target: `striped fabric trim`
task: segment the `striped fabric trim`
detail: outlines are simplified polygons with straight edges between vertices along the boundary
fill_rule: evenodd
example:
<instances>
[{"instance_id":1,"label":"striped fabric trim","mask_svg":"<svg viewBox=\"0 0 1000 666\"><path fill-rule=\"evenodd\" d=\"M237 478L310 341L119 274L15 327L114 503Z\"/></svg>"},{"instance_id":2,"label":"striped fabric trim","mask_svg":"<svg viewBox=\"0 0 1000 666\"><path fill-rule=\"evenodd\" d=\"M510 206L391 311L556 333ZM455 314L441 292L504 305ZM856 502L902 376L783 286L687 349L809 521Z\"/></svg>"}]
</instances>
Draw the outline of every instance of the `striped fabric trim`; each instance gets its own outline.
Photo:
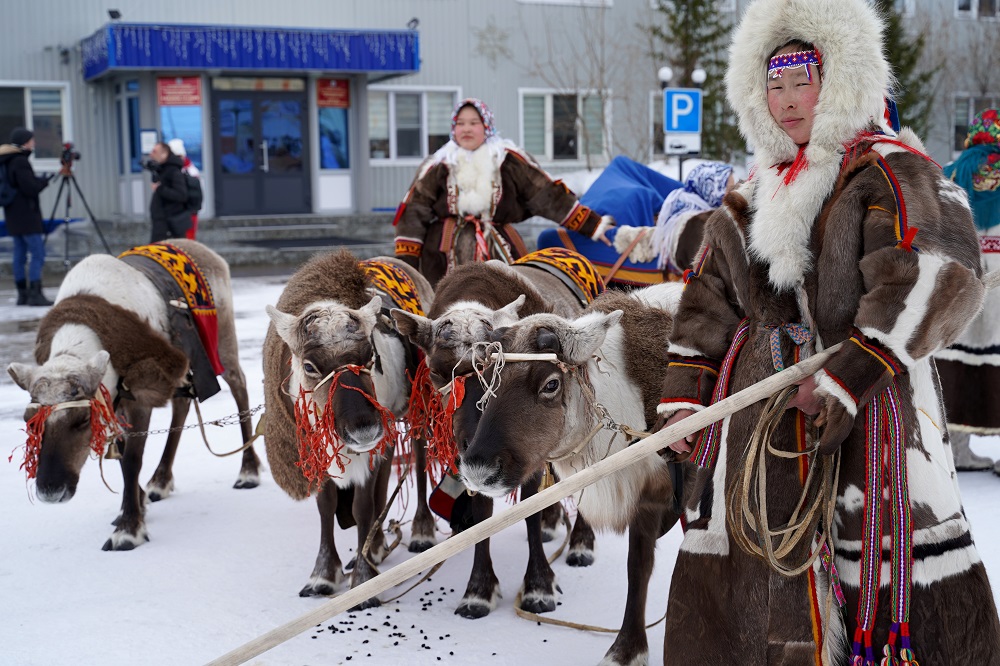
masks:
<instances>
[{"instance_id":1,"label":"striped fabric trim","mask_svg":"<svg viewBox=\"0 0 1000 666\"><path fill-rule=\"evenodd\" d=\"M422 253L422 243L409 239L397 238L395 241L395 254L398 256L412 256L419 257Z\"/></svg>"},{"instance_id":2,"label":"striped fabric trim","mask_svg":"<svg viewBox=\"0 0 1000 666\"><path fill-rule=\"evenodd\" d=\"M720 369L720 364L705 360L690 359L692 360L674 361L669 363L667 367L688 367L700 370L704 370L712 373L718 376Z\"/></svg>"},{"instance_id":3,"label":"striped fabric trim","mask_svg":"<svg viewBox=\"0 0 1000 666\"><path fill-rule=\"evenodd\" d=\"M583 227L590 215L591 211L589 208L581 204L577 203L566 216L560 224L569 230L578 232Z\"/></svg>"},{"instance_id":4,"label":"striped fabric trim","mask_svg":"<svg viewBox=\"0 0 1000 666\"><path fill-rule=\"evenodd\" d=\"M981 252L986 254L995 253L1000 253L1000 237L994 236L983 236L980 238Z\"/></svg>"},{"instance_id":5,"label":"striped fabric trim","mask_svg":"<svg viewBox=\"0 0 1000 666\"><path fill-rule=\"evenodd\" d=\"M891 169L883 157L878 156L876 163L881 172L892 190L896 205L895 224L895 232L897 239L897 246L906 251L920 251L917 247L913 245L914 238L918 231L918 227L909 227L905 203L899 183Z\"/></svg>"},{"instance_id":6,"label":"striped fabric trim","mask_svg":"<svg viewBox=\"0 0 1000 666\"><path fill-rule=\"evenodd\" d=\"M686 284L693 278L700 277L706 262L712 251L711 246L707 246L701 254L693 268L685 270L682 276L682 280Z\"/></svg>"},{"instance_id":7,"label":"striped fabric trim","mask_svg":"<svg viewBox=\"0 0 1000 666\"><path fill-rule=\"evenodd\" d=\"M859 332L855 332L849 340L873 356L884 366L892 377L898 374L904 370L899 362L887 351L880 347L871 343Z\"/></svg>"}]
</instances>

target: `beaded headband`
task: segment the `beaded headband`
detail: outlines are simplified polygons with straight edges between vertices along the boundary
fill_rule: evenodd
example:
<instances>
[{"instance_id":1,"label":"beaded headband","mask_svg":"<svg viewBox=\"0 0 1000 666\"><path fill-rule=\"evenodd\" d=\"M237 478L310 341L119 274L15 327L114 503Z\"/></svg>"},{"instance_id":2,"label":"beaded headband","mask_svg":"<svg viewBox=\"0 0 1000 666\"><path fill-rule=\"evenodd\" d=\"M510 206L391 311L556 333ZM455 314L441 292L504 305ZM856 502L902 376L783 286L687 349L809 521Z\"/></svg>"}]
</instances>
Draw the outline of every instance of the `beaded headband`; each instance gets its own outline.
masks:
<instances>
[{"instance_id":1,"label":"beaded headband","mask_svg":"<svg viewBox=\"0 0 1000 666\"><path fill-rule=\"evenodd\" d=\"M819 67L822 65L819 50L809 50L777 55L770 59L768 67L768 77L772 79L781 78L784 69L789 69L801 67L805 67L808 80L811 81L811 71L807 65L813 64Z\"/></svg>"}]
</instances>

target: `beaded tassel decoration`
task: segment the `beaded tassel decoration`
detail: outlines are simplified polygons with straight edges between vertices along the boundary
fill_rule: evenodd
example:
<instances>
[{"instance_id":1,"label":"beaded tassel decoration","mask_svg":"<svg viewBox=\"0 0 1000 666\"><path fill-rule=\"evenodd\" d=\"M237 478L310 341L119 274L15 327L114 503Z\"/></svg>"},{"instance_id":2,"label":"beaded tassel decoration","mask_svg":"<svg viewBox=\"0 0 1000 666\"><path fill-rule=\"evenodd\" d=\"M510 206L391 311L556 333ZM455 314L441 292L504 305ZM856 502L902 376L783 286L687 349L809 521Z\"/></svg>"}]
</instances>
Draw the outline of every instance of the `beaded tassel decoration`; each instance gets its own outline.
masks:
<instances>
[{"instance_id":1,"label":"beaded tassel decoration","mask_svg":"<svg viewBox=\"0 0 1000 666\"><path fill-rule=\"evenodd\" d=\"M892 613L894 619L887 643L884 647L881 666L919 666L914 656L909 637L909 617L912 582L912 520L910 512L906 471L905 433L899 408L899 399L895 384L875 397L866 411L866 485L861 565L860 594L851 666L874 666L875 660L872 644L872 632L877 614L877 600L882 560L882 533L883 489L888 491L892 535L891 556ZM896 650L897 639L901 644L897 658Z\"/></svg>"}]
</instances>

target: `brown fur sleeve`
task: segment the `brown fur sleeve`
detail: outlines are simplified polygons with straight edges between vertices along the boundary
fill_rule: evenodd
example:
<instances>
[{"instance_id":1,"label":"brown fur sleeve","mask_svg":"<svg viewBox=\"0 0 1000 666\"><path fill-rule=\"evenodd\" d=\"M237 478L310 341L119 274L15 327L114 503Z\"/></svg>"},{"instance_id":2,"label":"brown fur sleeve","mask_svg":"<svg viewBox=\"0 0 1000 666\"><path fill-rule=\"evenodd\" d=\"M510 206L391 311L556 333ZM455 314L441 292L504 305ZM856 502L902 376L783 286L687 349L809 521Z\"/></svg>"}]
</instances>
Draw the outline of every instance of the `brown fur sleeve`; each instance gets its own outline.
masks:
<instances>
[{"instance_id":1,"label":"brown fur sleeve","mask_svg":"<svg viewBox=\"0 0 1000 666\"><path fill-rule=\"evenodd\" d=\"M509 151L501 167L502 171L506 171L517 190L516 194L530 215L537 215L555 221L570 230L575 231L590 237L600 224L600 216L586 206L581 205L576 196L560 181L553 181L544 171L528 162L516 153Z\"/></svg>"},{"instance_id":2,"label":"brown fur sleeve","mask_svg":"<svg viewBox=\"0 0 1000 666\"><path fill-rule=\"evenodd\" d=\"M854 319L855 331L848 344L827 364L825 371L857 405L862 405L888 383L890 378L953 342L981 308L984 292L981 276L978 241L969 210L940 171L917 155L895 153L885 159L900 185L907 214L906 226L914 233L911 246L899 241L905 230L897 221L895 199L884 175L873 164L859 174L833 210L827 223L827 244L833 243L851 227L859 225L862 235L860 263L855 263L863 278L863 290ZM828 385L829 391L845 402L845 394Z\"/></svg>"},{"instance_id":3,"label":"brown fur sleeve","mask_svg":"<svg viewBox=\"0 0 1000 666\"><path fill-rule=\"evenodd\" d=\"M670 338L671 360L664 380L659 413L664 416L680 409L696 409L709 403L718 374L718 368L727 351L744 315L736 294L734 282L741 273L728 261L728 255L736 253L743 257L739 230L727 209L720 209L706 222L704 242L690 269Z\"/></svg>"},{"instance_id":4,"label":"brown fur sleeve","mask_svg":"<svg viewBox=\"0 0 1000 666\"><path fill-rule=\"evenodd\" d=\"M401 257L420 257L427 233L428 227L437 220L438 215L433 206L446 196L448 170L446 164L440 163L431 167L422 176L418 174L397 211L395 221L395 255Z\"/></svg>"}]
</instances>

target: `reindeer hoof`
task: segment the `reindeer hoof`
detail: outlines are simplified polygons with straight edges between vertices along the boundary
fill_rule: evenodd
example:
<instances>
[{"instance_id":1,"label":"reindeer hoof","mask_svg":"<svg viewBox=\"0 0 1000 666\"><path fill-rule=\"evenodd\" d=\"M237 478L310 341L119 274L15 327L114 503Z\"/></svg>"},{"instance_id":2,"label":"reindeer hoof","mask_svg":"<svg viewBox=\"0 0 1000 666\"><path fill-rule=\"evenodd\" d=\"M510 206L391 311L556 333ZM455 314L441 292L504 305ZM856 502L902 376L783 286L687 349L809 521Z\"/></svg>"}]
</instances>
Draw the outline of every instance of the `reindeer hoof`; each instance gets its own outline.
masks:
<instances>
[{"instance_id":1,"label":"reindeer hoof","mask_svg":"<svg viewBox=\"0 0 1000 666\"><path fill-rule=\"evenodd\" d=\"M166 498L171 494L174 487L173 481L170 480L165 483L151 480L147 487L146 496L150 502L156 502Z\"/></svg>"},{"instance_id":2,"label":"reindeer hoof","mask_svg":"<svg viewBox=\"0 0 1000 666\"><path fill-rule=\"evenodd\" d=\"M557 529L553 527L542 527L542 542L547 543L555 540L558 535Z\"/></svg>"},{"instance_id":3,"label":"reindeer hoof","mask_svg":"<svg viewBox=\"0 0 1000 666\"><path fill-rule=\"evenodd\" d=\"M637 652L635 648L619 648L617 640L609 650L598 666L648 666L649 662L648 655L648 649L642 647Z\"/></svg>"},{"instance_id":4,"label":"reindeer hoof","mask_svg":"<svg viewBox=\"0 0 1000 666\"><path fill-rule=\"evenodd\" d=\"M259 486L260 482L260 478L258 473L253 473L241 472L233 487L235 489L251 489Z\"/></svg>"},{"instance_id":5,"label":"reindeer hoof","mask_svg":"<svg viewBox=\"0 0 1000 666\"><path fill-rule=\"evenodd\" d=\"M555 611L557 604L557 599L555 595L538 591L523 595L521 601L521 608L526 611L537 614Z\"/></svg>"},{"instance_id":6,"label":"reindeer hoof","mask_svg":"<svg viewBox=\"0 0 1000 666\"><path fill-rule=\"evenodd\" d=\"M344 572L352 572L356 566L357 558L353 557L344 567Z\"/></svg>"},{"instance_id":7,"label":"reindeer hoof","mask_svg":"<svg viewBox=\"0 0 1000 666\"><path fill-rule=\"evenodd\" d=\"M412 535L408 547L408 551L412 553L418 553L423 552L433 547L436 543L433 537Z\"/></svg>"},{"instance_id":8,"label":"reindeer hoof","mask_svg":"<svg viewBox=\"0 0 1000 666\"><path fill-rule=\"evenodd\" d=\"M478 619L487 616L492 610L489 604L480 600L465 601L455 610L455 614L468 619Z\"/></svg>"},{"instance_id":9,"label":"reindeer hoof","mask_svg":"<svg viewBox=\"0 0 1000 666\"><path fill-rule=\"evenodd\" d=\"M570 550L566 557L566 563L572 567L586 567L590 566L596 561L592 550L588 548L575 548Z\"/></svg>"},{"instance_id":10,"label":"reindeer hoof","mask_svg":"<svg viewBox=\"0 0 1000 666\"><path fill-rule=\"evenodd\" d=\"M350 609L349 608L349 612L353 612L360 611L381 606L381 602L376 596L365 601Z\"/></svg>"},{"instance_id":11,"label":"reindeer hoof","mask_svg":"<svg viewBox=\"0 0 1000 666\"><path fill-rule=\"evenodd\" d=\"M115 531L102 547L102 551L129 551L149 541L148 535L144 527L139 529L138 533L134 535L124 531Z\"/></svg>"}]
</instances>

